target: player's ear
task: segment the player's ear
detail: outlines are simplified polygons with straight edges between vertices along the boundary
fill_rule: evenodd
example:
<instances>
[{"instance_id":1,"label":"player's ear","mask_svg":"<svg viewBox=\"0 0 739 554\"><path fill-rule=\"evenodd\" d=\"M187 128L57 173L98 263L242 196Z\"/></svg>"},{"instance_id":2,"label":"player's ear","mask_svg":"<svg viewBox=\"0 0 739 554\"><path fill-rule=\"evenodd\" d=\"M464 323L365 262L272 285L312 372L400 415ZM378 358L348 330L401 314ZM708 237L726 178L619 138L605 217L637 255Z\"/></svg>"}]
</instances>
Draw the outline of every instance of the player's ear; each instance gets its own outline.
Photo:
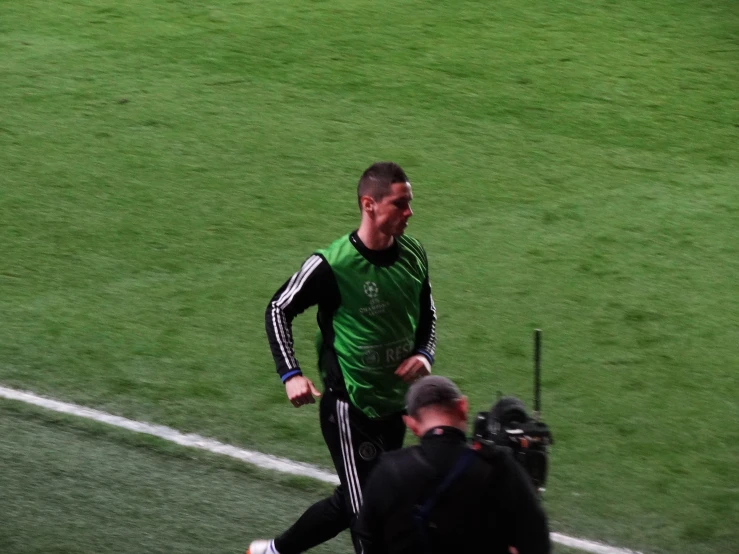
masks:
<instances>
[{"instance_id":1,"label":"player's ear","mask_svg":"<svg viewBox=\"0 0 739 554\"><path fill-rule=\"evenodd\" d=\"M373 213L375 201L371 196L365 195L360 198L360 203L363 212Z\"/></svg>"}]
</instances>

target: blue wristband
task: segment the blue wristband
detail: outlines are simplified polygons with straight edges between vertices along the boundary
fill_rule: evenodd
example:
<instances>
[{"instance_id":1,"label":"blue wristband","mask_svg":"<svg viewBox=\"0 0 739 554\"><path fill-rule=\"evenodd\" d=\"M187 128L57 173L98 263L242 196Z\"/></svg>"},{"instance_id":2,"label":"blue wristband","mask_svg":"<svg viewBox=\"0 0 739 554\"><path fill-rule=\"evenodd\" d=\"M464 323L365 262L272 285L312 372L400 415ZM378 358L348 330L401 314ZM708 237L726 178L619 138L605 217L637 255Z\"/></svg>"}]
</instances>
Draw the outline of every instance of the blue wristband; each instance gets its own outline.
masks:
<instances>
[{"instance_id":1,"label":"blue wristband","mask_svg":"<svg viewBox=\"0 0 739 554\"><path fill-rule=\"evenodd\" d=\"M299 369L294 369L296 370L292 370L281 376L282 383L284 384L288 379L296 375L302 375L302 371Z\"/></svg>"},{"instance_id":2,"label":"blue wristband","mask_svg":"<svg viewBox=\"0 0 739 554\"><path fill-rule=\"evenodd\" d=\"M424 349L419 349L415 352L422 355L426 358L427 358L429 362L433 365L434 361L434 357Z\"/></svg>"}]
</instances>

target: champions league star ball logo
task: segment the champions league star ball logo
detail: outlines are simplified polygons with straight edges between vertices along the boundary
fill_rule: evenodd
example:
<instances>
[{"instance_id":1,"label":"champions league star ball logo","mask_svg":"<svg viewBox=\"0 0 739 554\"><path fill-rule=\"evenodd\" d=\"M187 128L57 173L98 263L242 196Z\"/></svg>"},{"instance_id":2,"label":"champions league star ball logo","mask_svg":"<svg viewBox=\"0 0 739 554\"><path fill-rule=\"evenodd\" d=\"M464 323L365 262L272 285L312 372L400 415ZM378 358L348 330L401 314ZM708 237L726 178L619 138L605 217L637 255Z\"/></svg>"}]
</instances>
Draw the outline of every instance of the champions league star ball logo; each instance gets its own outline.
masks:
<instances>
[{"instance_id":1,"label":"champions league star ball logo","mask_svg":"<svg viewBox=\"0 0 739 554\"><path fill-rule=\"evenodd\" d=\"M383 301L379 299L379 288L376 282L370 281L365 281L363 287L364 292L369 300L368 305L360 308L359 311L362 315L371 317L380 316L386 311L390 304L388 301Z\"/></svg>"},{"instance_id":2,"label":"champions league star ball logo","mask_svg":"<svg viewBox=\"0 0 739 554\"><path fill-rule=\"evenodd\" d=\"M377 284L371 281L364 282L364 291L367 296L371 299L377 298L379 291Z\"/></svg>"}]
</instances>

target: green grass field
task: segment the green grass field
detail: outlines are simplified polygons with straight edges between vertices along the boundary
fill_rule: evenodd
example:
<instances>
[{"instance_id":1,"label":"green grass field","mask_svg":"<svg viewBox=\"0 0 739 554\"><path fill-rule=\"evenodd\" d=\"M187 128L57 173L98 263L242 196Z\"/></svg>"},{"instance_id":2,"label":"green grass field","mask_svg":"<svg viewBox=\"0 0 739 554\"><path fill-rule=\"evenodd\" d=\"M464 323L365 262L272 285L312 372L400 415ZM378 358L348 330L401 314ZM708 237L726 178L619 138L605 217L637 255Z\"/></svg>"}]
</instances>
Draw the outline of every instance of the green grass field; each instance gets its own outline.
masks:
<instances>
[{"instance_id":1,"label":"green grass field","mask_svg":"<svg viewBox=\"0 0 739 554\"><path fill-rule=\"evenodd\" d=\"M201 434L250 448L328 466L314 408L294 410L286 402L266 345L262 313L271 294L313 250L357 226L354 182L372 160L393 159L405 167L414 185L416 214L408 230L428 248L439 321L438 372L452 376L482 410L499 390L531 398L531 331L544 328L544 412L557 438L546 502L554 530L651 552L690 553L729 552L739 544L739 382L739 86L739 6L730 0L706 1L399 2L358 0L158 1L0 2L0 383ZM177 552L214 551L214 533L222 549L240 548L262 513L252 491L288 496L290 486L256 472L224 470L210 458L193 466L133 447L119 434L101 441L88 438L72 424L40 423L34 412L3 411L3 470L10 463L12 482L39 482L47 464L64 467L66 443L90 451L88 467L101 467L130 455L116 479L122 488L150 463L180 506L156 511L164 520L182 515L198 538ZM39 517L60 518L93 496L116 514L135 509L136 497L106 500L104 492L51 472L49 486L61 480L57 495L23 486L14 488L29 506L0 524L3 551L18 552ZM314 377L312 312L296 322L299 358ZM213 520L187 501L208 481L202 473L214 473ZM273 527L289 522L310 499L301 493L300 503L267 507ZM96 546L121 540L112 517L89 529ZM244 498L222 497L217 488L244 487Z\"/></svg>"},{"instance_id":2,"label":"green grass field","mask_svg":"<svg viewBox=\"0 0 739 554\"><path fill-rule=\"evenodd\" d=\"M0 475L2 522L0 526L0 551L7 553L168 553L243 552L248 544L248 537L265 533L277 533L291 522L290 510L302 510L331 491L327 485L305 480L280 478L279 474L257 471L245 465L170 446L162 441L148 439L71 419L24 409L12 403L0 406L0 463L3 469ZM350 552L348 537L331 548L323 547L316 552Z\"/></svg>"},{"instance_id":3,"label":"green grass field","mask_svg":"<svg viewBox=\"0 0 739 554\"><path fill-rule=\"evenodd\" d=\"M165 442L46 412L40 412L12 402L0 405L0 460L3 470L0 474L0 509L4 516L0 529L0 548L2 552L67 554L78 553L164 553L241 552L246 548L245 536L276 534L293 522L290 510L301 510L331 492L330 486L307 479L288 478L218 457L172 446ZM319 553L349 553L352 548L347 534L313 551ZM578 551L555 545L555 554L570 554Z\"/></svg>"}]
</instances>

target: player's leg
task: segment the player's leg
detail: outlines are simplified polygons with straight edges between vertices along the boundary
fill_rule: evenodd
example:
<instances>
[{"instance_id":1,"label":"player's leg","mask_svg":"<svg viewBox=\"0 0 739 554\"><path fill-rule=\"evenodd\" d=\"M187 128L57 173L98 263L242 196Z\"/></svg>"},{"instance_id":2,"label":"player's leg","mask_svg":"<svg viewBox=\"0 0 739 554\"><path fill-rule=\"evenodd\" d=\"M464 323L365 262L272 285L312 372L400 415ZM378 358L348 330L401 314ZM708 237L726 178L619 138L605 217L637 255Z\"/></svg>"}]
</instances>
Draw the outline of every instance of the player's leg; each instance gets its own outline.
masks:
<instances>
[{"instance_id":1,"label":"player's leg","mask_svg":"<svg viewBox=\"0 0 739 554\"><path fill-rule=\"evenodd\" d=\"M340 485L331 496L317 502L307 509L299 519L286 531L274 540L275 550L281 554L297 554L308 550L329 540L348 528L349 520L346 513L344 495Z\"/></svg>"},{"instance_id":2,"label":"player's leg","mask_svg":"<svg viewBox=\"0 0 739 554\"><path fill-rule=\"evenodd\" d=\"M341 483L332 497L318 503L309 509L293 527L274 542L281 554L291 554L303 550L330 539L340 532L354 525L362 503L362 488L366 482L382 451L401 448L405 427L400 416L379 422L370 419L347 401L337 398L326 390L321 401L321 428ZM352 532L352 539L357 553L362 552Z\"/></svg>"},{"instance_id":3,"label":"player's leg","mask_svg":"<svg viewBox=\"0 0 739 554\"><path fill-rule=\"evenodd\" d=\"M271 542L264 542L263 549L250 554L272 554L270 547L282 554L292 554L302 552L329 540L354 524L362 502L362 489L381 452L402 448L405 427L399 413L396 417L372 421L348 402L336 398L326 390L320 402L320 418L323 435L341 483L335 490L333 495L312 505L291 528ZM360 552L358 545L352 533L355 549Z\"/></svg>"},{"instance_id":4,"label":"player's leg","mask_svg":"<svg viewBox=\"0 0 739 554\"><path fill-rule=\"evenodd\" d=\"M403 413L398 413L392 416L378 420L372 421L376 426L375 434L380 437L383 452L384 451L392 451L402 448L406 431L406 427L402 417Z\"/></svg>"},{"instance_id":5,"label":"player's leg","mask_svg":"<svg viewBox=\"0 0 739 554\"><path fill-rule=\"evenodd\" d=\"M314 504L299 518L297 522L275 540L275 546L280 554L291 554L305 551L334 537L341 532L349 528L353 493L346 494L354 484L347 481L345 440L339 422L339 402L329 391L325 391L320 402L319 412L322 432L341 483L331 496Z\"/></svg>"},{"instance_id":6,"label":"player's leg","mask_svg":"<svg viewBox=\"0 0 739 554\"><path fill-rule=\"evenodd\" d=\"M405 426L402 420L401 414L383 419L370 419L350 404L338 401L338 412L340 429L343 433L344 449L346 453L347 479L348 483L355 482L355 500L348 492L347 497L351 502L348 507L350 518L350 526L355 549L357 553L362 552L353 530L362 502L362 492L372 470L377 463L382 452L401 449L405 432Z\"/></svg>"}]
</instances>

